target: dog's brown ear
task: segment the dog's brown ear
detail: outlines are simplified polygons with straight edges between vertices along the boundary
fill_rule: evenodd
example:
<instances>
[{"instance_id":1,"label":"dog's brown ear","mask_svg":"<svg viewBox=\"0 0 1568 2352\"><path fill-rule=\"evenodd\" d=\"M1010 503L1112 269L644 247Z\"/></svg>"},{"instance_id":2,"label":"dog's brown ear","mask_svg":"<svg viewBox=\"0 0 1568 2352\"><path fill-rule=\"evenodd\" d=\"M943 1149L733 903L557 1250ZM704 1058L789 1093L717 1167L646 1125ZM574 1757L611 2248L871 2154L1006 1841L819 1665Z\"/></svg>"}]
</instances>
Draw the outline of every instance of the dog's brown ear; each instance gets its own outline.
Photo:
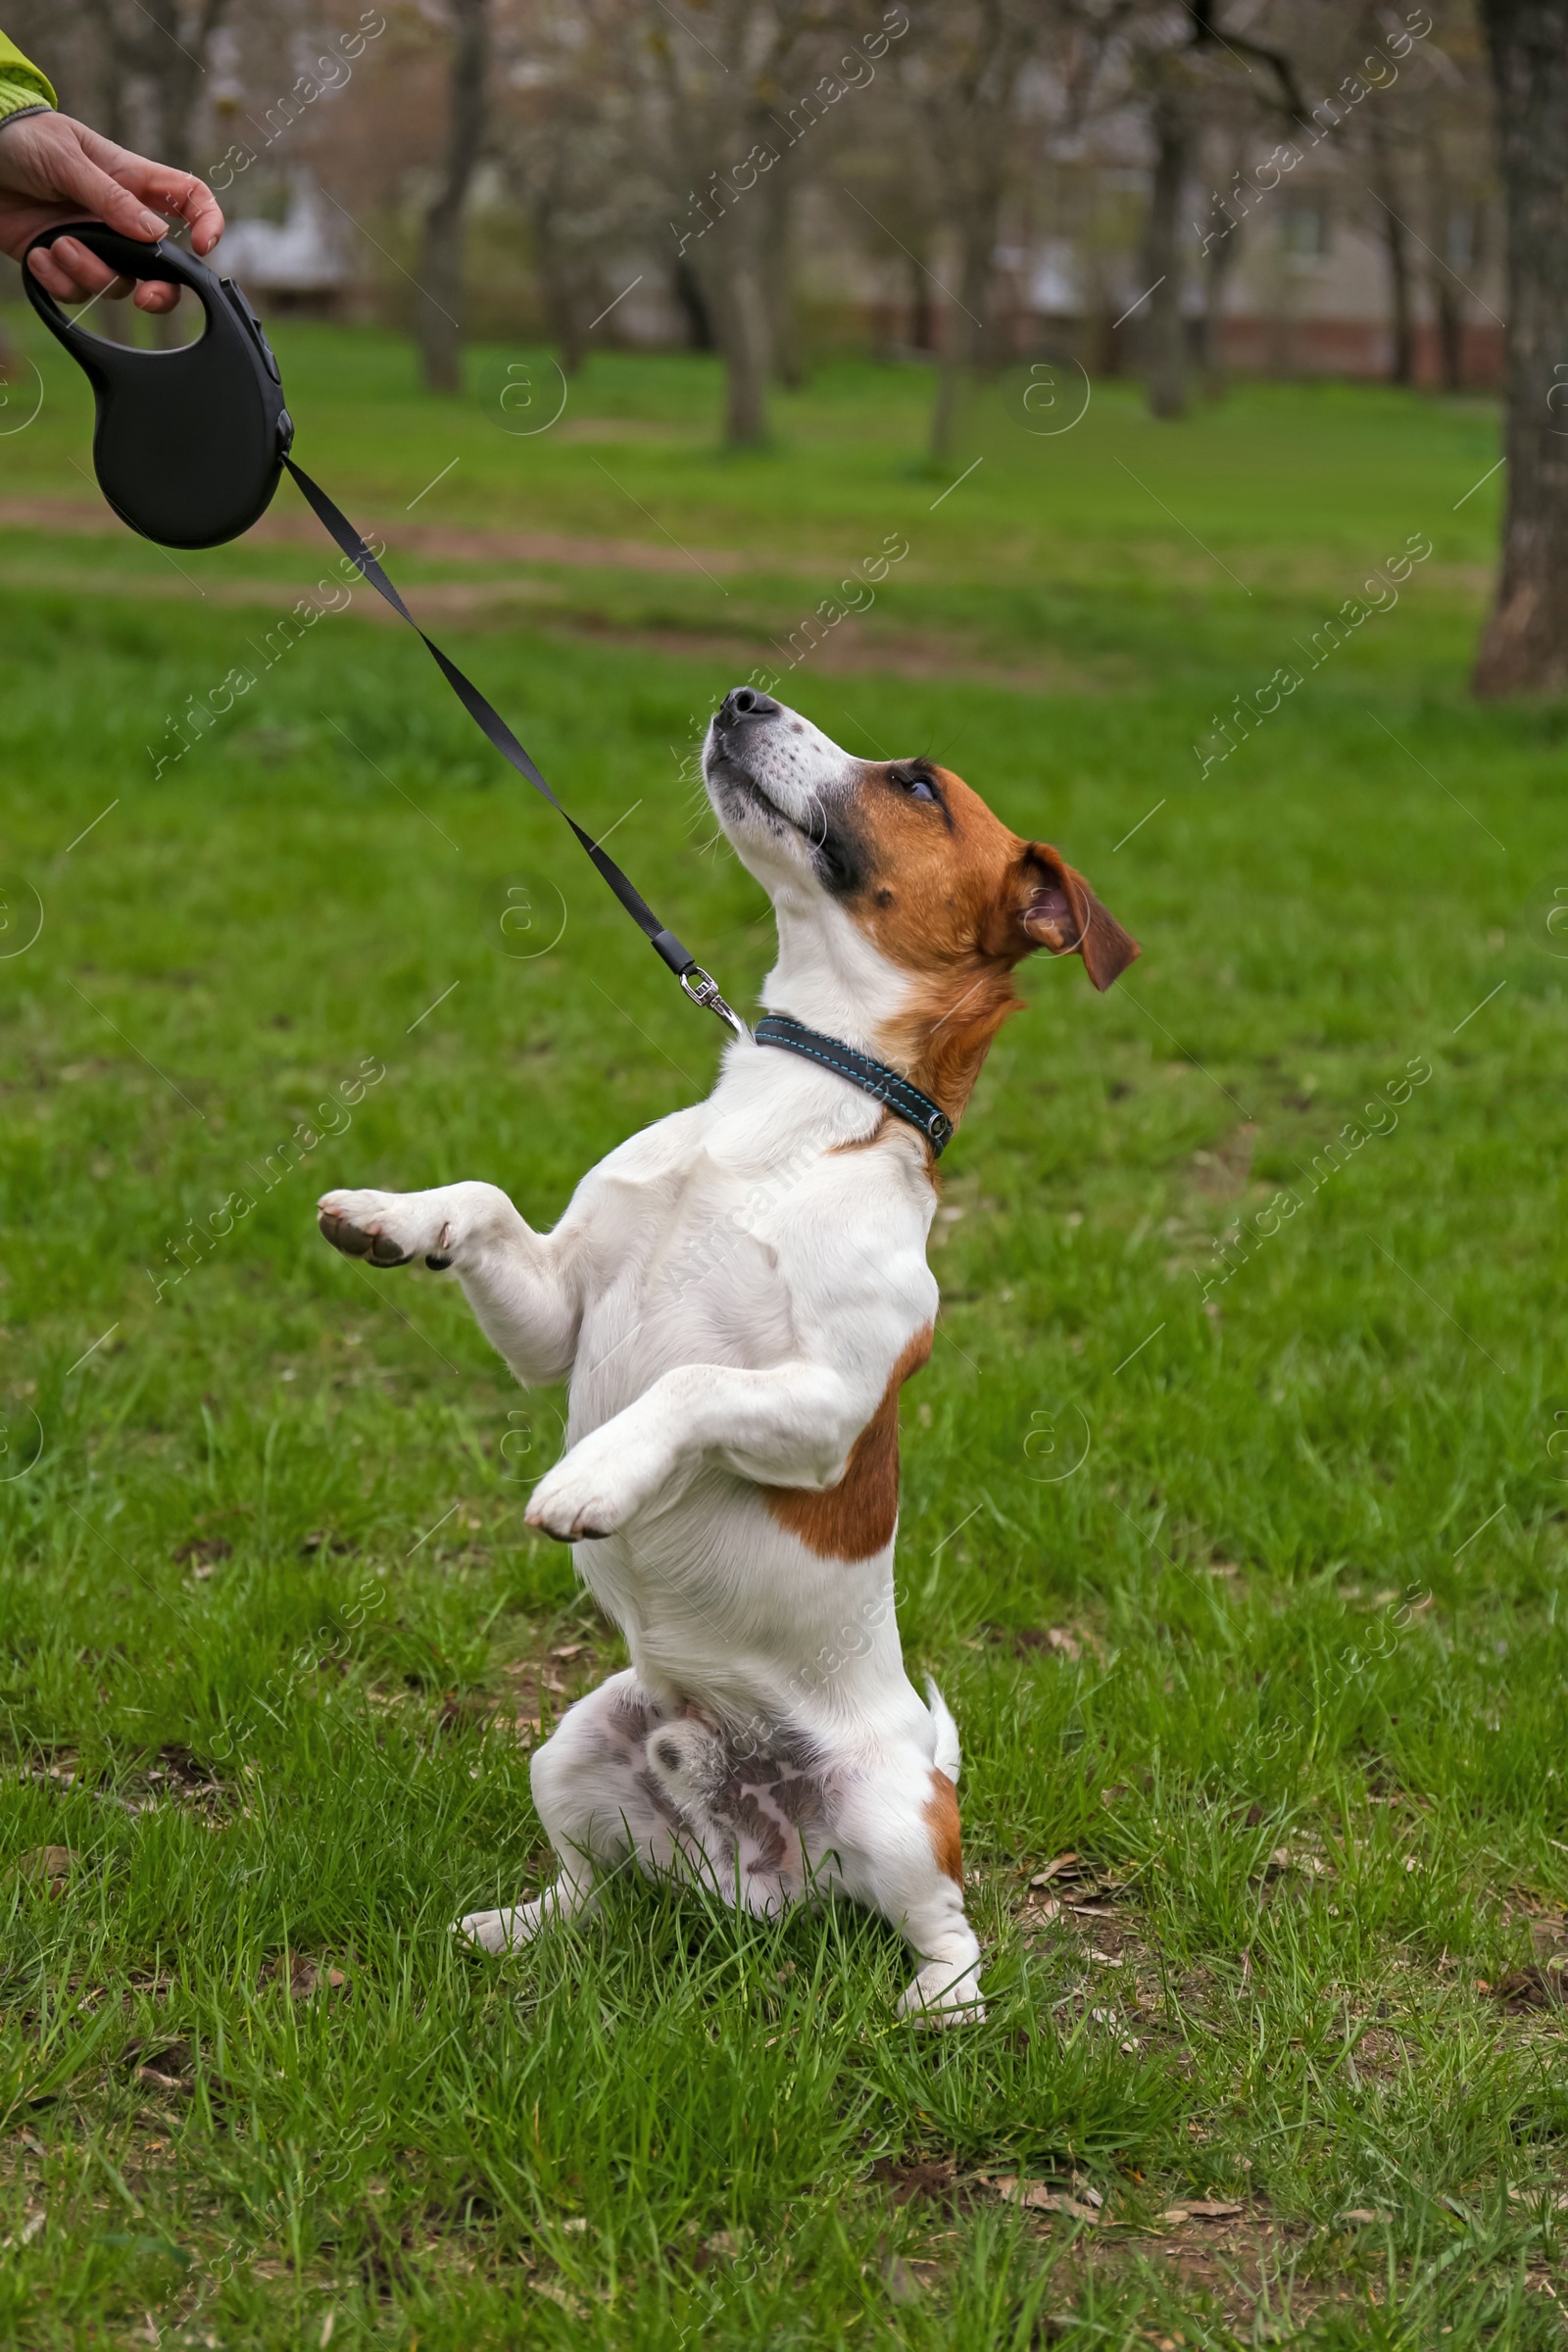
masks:
<instances>
[{"instance_id":1,"label":"dog's brown ear","mask_svg":"<svg viewBox=\"0 0 1568 2352\"><path fill-rule=\"evenodd\" d=\"M1042 946L1054 954L1081 953L1092 983L1102 993L1141 953L1140 947L1102 906L1084 878L1049 845L1029 843L1015 865L1014 918L1029 947Z\"/></svg>"}]
</instances>

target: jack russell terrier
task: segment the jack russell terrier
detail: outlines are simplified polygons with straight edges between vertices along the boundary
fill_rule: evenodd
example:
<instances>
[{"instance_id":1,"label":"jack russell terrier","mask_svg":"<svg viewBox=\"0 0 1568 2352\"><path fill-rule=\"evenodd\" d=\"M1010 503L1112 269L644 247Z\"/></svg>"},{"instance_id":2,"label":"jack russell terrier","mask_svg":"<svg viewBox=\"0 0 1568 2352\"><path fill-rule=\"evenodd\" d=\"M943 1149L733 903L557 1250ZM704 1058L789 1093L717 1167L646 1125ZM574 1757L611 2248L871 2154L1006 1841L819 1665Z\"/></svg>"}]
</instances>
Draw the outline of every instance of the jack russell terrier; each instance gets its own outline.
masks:
<instances>
[{"instance_id":1,"label":"jack russell terrier","mask_svg":"<svg viewBox=\"0 0 1568 2352\"><path fill-rule=\"evenodd\" d=\"M704 778L721 828L774 905L780 953L762 994L773 1018L729 1046L712 1095L624 1142L583 1179L555 1231L537 1235L497 1186L470 1180L414 1194L333 1190L318 1203L321 1231L342 1251L382 1267L420 1258L454 1272L487 1336L524 1386L571 1378L566 1450L531 1494L528 1524L573 1545L592 1595L624 1632L633 1663L572 1705L531 1760L532 1795L561 1866L552 1886L519 1907L469 1914L459 1931L497 1953L591 1907L602 1880L626 1864L699 1880L759 1914L838 1888L894 1923L919 1961L899 2012L929 2024L980 2018L979 1944L965 1914L957 1801L958 1733L933 1683L923 1700L906 1675L893 1604L900 1385L928 1358L939 1293L924 1252L938 1194L934 1158L967 1102L993 1037L1017 1004L1010 973L1036 948L1079 956L1104 990L1140 951L1054 849L1017 836L957 776L923 760L865 762L760 691L730 692L706 734Z\"/></svg>"}]
</instances>

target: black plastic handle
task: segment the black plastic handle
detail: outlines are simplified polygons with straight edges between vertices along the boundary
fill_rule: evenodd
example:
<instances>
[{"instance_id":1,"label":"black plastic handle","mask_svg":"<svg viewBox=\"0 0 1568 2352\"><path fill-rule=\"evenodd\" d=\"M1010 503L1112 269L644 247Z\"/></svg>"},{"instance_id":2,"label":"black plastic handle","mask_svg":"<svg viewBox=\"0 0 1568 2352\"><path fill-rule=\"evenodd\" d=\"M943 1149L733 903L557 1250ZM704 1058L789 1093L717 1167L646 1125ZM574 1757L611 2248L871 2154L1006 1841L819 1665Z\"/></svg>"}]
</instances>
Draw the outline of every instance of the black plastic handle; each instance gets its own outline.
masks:
<instances>
[{"instance_id":1,"label":"black plastic handle","mask_svg":"<svg viewBox=\"0 0 1568 2352\"><path fill-rule=\"evenodd\" d=\"M189 288L203 305L205 330L195 342L167 350L144 351L106 341L68 317L23 260L25 292L44 324L87 374L95 395L94 467L107 501L128 525L165 547L198 548L223 544L246 531L270 503L292 436L276 362L253 310L237 286L167 239L142 244L95 220L58 224L34 239L28 253L72 236L121 276Z\"/></svg>"}]
</instances>

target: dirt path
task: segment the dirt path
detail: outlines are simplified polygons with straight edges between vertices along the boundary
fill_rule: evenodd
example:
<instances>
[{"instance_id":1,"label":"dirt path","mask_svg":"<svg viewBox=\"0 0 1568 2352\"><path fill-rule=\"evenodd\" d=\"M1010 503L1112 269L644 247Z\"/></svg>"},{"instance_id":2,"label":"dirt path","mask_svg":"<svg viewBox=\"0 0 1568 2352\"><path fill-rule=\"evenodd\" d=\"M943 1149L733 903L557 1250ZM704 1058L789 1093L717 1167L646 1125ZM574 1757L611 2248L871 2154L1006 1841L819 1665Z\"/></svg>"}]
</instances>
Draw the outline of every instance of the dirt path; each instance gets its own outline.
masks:
<instances>
[{"instance_id":1,"label":"dirt path","mask_svg":"<svg viewBox=\"0 0 1568 2352\"><path fill-rule=\"evenodd\" d=\"M535 633L714 664L740 680L757 668L775 678L786 696L791 665L787 652L762 634L643 630L601 623L591 614L548 610L555 597L549 582L418 582L409 589L413 608L422 619L486 630L526 627ZM1012 665L966 656L946 636L907 631L881 635L851 616L796 665L808 675L870 675L977 684L1029 694L1103 695L1131 684L1105 664L1099 671L1079 667L1051 651L1029 665ZM380 599L362 585L349 605L323 609L315 583L260 579L195 581L171 561L168 577L0 560L0 590L193 604L248 612L278 622L302 601L315 607L322 619L347 610L375 624L401 625Z\"/></svg>"},{"instance_id":2,"label":"dirt path","mask_svg":"<svg viewBox=\"0 0 1568 2352\"><path fill-rule=\"evenodd\" d=\"M734 550L687 550L679 545L547 533L480 530L436 524L412 524L398 517L389 543L408 553L438 561L480 563L534 563L666 574L690 571L695 564L710 572L733 574L754 566L746 553ZM100 500L62 495L0 499L0 529L26 529L73 536L134 536ZM325 544L322 528L311 514L272 509L245 535L252 544L317 547ZM355 517L361 528L378 529L378 521L362 511Z\"/></svg>"}]
</instances>

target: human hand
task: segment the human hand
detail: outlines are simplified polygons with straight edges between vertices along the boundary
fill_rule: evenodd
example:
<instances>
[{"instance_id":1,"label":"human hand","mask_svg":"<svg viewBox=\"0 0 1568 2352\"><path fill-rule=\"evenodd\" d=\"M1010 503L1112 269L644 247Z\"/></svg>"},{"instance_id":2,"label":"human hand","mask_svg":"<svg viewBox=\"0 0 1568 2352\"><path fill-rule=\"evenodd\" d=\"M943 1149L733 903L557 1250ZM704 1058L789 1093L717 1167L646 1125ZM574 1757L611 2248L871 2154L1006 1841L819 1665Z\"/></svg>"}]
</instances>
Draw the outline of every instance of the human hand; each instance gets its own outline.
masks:
<instances>
[{"instance_id":1,"label":"human hand","mask_svg":"<svg viewBox=\"0 0 1568 2352\"><path fill-rule=\"evenodd\" d=\"M30 114L0 126L0 251L21 262L31 240L51 225L90 216L136 241L153 243L167 232L170 214L189 222L191 247L199 257L210 251L223 231L223 216L212 192L200 179L123 149L70 117L50 112ZM28 266L46 290L60 300L79 300L108 290L114 299L122 296L134 282L119 276L75 239L65 238L33 256ZM149 313L173 309L180 289L167 283L137 283L135 305Z\"/></svg>"}]
</instances>

